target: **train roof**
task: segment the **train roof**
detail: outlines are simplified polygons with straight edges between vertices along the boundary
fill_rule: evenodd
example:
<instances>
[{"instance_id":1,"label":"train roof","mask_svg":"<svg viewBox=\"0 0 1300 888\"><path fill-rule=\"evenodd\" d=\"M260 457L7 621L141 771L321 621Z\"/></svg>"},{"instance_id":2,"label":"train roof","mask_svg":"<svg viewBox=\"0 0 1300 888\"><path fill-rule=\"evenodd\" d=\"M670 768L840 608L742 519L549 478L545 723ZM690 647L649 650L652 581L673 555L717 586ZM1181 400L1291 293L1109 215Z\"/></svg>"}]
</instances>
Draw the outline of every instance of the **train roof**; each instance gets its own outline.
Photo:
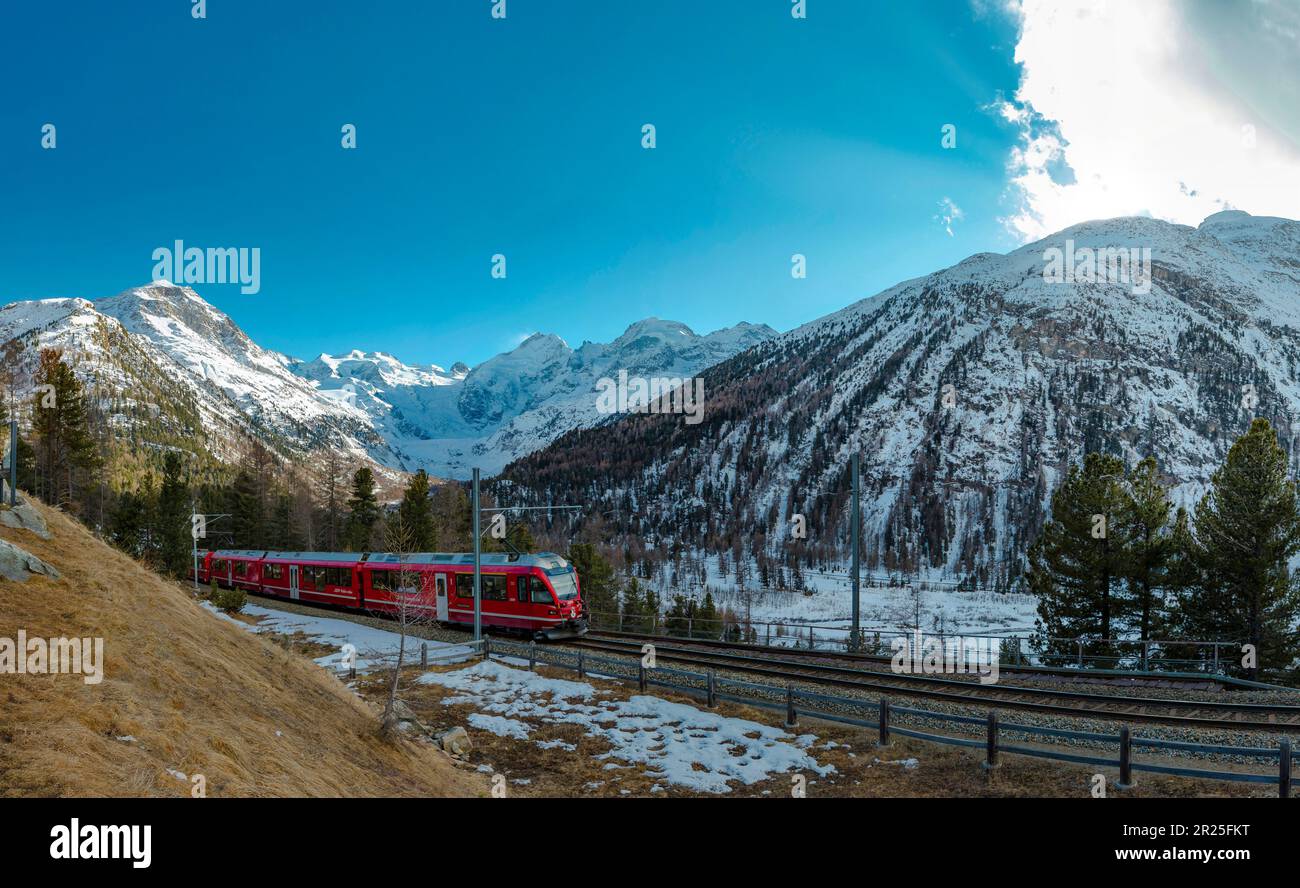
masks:
<instances>
[{"instance_id":1,"label":"train roof","mask_svg":"<svg viewBox=\"0 0 1300 888\"><path fill-rule=\"evenodd\" d=\"M390 553L306 552L288 552L237 550L222 550L214 553L214 557L229 558L259 558L276 562L310 561L315 562L352 563L364 561L371 564L448 564L472 566L474 558L472 553L414 553L404 556ZM479 560L482 565L539 567L547 571L568 567L568 561L556 553L545 552L516 555L505 553L482 553Z\"/></svg>"},{"instance_id":2,"label":"train roof","mask_svg":"<svg viewBox=\"0 0 1300 888\"><path fill-rule=\"evenodd\" d=\"M364 557L363 553L330 552L282 552L270 551L265 553L265 560L281 562L308 561L343 563L355 563L361 561Z\"/></svg>"},{"instance_id":3,"label":"train roof","mask_svg":"<svg viewBox=\"0 0 1300 888\"><path fill-rule=\"evenodd\" d=\"M376 564L450 564L472 566L474 562L473 553L415 553L405 556L389 553L370 553L366 559L367 563ZM497 565L534 566L546 569L552 569L567 566L568 562L557 554L549 552L517 555L506 553L481 553L480 558L481 565Z\"/></svg>"}]
</instances>

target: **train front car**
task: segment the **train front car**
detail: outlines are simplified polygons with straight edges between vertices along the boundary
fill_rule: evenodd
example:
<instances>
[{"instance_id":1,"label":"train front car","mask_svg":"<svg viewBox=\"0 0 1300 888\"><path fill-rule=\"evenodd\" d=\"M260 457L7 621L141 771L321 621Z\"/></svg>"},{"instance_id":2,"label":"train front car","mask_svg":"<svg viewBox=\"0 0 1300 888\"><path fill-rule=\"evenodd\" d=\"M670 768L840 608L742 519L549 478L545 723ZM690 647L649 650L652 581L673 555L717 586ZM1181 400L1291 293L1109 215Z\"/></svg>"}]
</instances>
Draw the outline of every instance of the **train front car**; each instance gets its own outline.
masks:
<instances>
[{"instance_id":1,"label":"train front car","mask_svg":"<svg viewBox=\"0 0 1300 888\"><path fill-rule=\"evenodd\" d=\"M588 630L588 617L581 595L579 577L573 565L560 555L552 553L541 553L533 557L535 574L545 578L545 582L554 598L555 614L559 619L558 624L536 633L547 640L557 640L576 637L586 634Z\"/></svg>"}]
</instances>

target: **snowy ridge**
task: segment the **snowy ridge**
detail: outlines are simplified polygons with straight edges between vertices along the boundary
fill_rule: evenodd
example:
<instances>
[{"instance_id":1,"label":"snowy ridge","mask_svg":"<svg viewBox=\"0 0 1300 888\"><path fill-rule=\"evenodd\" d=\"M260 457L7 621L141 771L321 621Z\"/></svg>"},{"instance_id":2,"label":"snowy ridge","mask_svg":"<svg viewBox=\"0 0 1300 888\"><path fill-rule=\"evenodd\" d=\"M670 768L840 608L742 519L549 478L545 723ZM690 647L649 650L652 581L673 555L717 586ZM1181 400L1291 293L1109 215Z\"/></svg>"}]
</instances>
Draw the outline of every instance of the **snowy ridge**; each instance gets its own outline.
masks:
<instances>
[{"instance_id":1,"label":"snowy ridge","mask_svg":"<svg viewBox=\"0 0 1300 888\"><path fill-rule=\"evenodd\" d=\"M1253 414L1271 418L1294 461L1300 417L1300 222L1226 211L1193 228L1141 217L1086 222L1005 255L980 253L950 268L909 281L754 348L706 373L712 395L728 405L727 415L690 428L675 417L655 417L627 430L616 425L517 463L506 474L547 501L616 502L635 493L637 510L620 528L660 546L702 539L701 513L714 515L712 532L748 540L762 533L773 556L788 544L788 515L808 514L810 549L838 562L847 546L846 466L854 449L863 455L866 569L996 584L1014 573L1041 523L1048 497L1068 464L1087 450L1115 451L1131 463L1151 453L1184 503L1198 494ZM1151 286L1085 280L1054 282L1045 278L1047 249L1149 248ZM586 475L577 448L627 456ZM1252 410L1242 407L1248 384L1258 400Z\"/></svg>"},{"instance_id":2,"label":"snowy ridge","mask_svg":"<svg viewBox=\"0 0 1300 888\"><path fill-rule=\"evenodd\" d=\"M146 387L141 380L163 380L179 390L197 416L186 425L190 435L206 437L210 451L224 462L238 459L238 439L255 434L284 455L308 455L329 446L396 472L425 469L434 475L467 478L475 465L489 474L569 430L608 420L595 410L595 381L620 369L657 375L688 376L777 334L768 327L744 324L701 337L677 322L648 319L634 324L611 345L585 343L575 351L556 335L535 333L516 348L474 368L407 365L388 353L355 351L305 361L262 348L225 315L193 290L162 280L93 302L76 298L15 302L0 308L0 345L9 344L19 355L23 374L29 379L41 347L64 348L84 381L111 382L111 389L100 392L101 401L136 401ZM152 414L168 413L170 404L148 404ZM113 421L120 428L133 424L125 414Z\"/></svg>"},{"instance_id":3,"label":"snowy ridge","mask_svg":"<svg viewBox=\"0 0 1300 888\"><path fill-rule=\"evenodd\" d=\"M493 475L512 460L543 447L567 431L597 425L611 418L596 412L596 380L625 368L629 373L662 376L689 376L777 335L770 327L744 323L700 337L683 324L651 318L633 324L609 345L586 342L576 349L554 334L533 334L511 351L492 358L472 369L456 363L448 372L437 366L410 367L387 355L356 352L335 358L324 354L312 362L288 362L291 371L315 384L318 395L349 400L366 414L392 454L389 464L410 470L422 468L439 477L468 478L474 465Z\"/></svg>"}]
</instances>

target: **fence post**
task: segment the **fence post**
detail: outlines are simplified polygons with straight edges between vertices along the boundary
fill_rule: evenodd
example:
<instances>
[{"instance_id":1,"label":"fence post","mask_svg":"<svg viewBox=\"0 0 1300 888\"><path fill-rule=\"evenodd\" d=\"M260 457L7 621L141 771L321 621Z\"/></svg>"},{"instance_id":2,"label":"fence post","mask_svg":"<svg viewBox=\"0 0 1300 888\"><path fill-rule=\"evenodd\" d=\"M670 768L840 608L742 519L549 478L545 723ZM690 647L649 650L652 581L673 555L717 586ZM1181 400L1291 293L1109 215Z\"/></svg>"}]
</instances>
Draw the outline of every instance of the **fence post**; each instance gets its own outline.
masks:
<instances>
[{"instance_id":1,"label":"fence post","mask_svg":"<svg viewBox=\"0 0 1300 888\"><path fill-rule=\"evenodd\" d=\"M693 618L688 617L688 638L693 638Z\"/></svg>"},{"instance_id":2,"label":"fence post","mask_svg":"<svg viewBox=\"0 0 1300 888\"><path fill-rule=\"evenodd\" d=\"M1289 738L1282 738L1279 743L1279 798L1290 798L1292 770L1292 755L1291 742Z\"/></svg>"},{"instance_id":3,"label":"fence post","mask_svg":"<svg viewBox=\"0 0 1300 888\"><path fill-rule=\"evenodd\" d=\"M765 646L771 647L771 623L769 622L765 624L765 631L766 635L765 640Z\"/></svg>"},{"instance_id":4,"label":"fence post","mask_svg":"<svg viewBox=\"0 0 1300 888\"><path fill-rule=\"evenodd\" d=\"M647 687L645 663L638 662L638 685L640 693L645 693Z\"/></svg>"},{"instance_id":5,"label":"fence post","mask_svg":"<svg viewBox=\"0 0 1300 888\"><path fill-rule=\"evenodd\" d=\"M421 669L427 669L428 665L428 649L427 642L422 642L421 647Z\"/></svg>"},{"instance_id":6,"label":"fence post","mask_svg":"<svg viewBox=\"0 0 1300 888\"><path fill-rule=\"evenodd\" d=\"M578 678L581 679L585 677L584 651L579 648L577 656L577 670Z\"/></svg>"},{"instance_id":7,"label":"fence post","mask_svg":"<svg viewBox=\"0 0 1300 888\"><path fill-rule=\"evenodd\" d=\"M536 665L536 642L530 642L529 647L529 671L535 671Z\"/></svg>"},{"instance_id":8,"label":"fence post","mask_svg":"<svg viewBox=\"0 0 1300 888\"><path fill-rule=\"evenodd\" d=\"M797 715L794 703L793 688L792 684L787 684L787 708L786 727L794 727L797 723Z\"/></svg>"},{"instance_id":9,"label":"fence post","mask_svg":"<svg viewBox=\"0 0 1300 888\"><path fill-rule=\"evenodd\" d=\"M1143 671L1149 671L1149 650L1150 642L1147 640L1142 640L1142 667Z\"/></svg>"},{"instance_id":10,"label":"fence post","mask_svg":"<svg viewBox=\"0 0 1300 888\"><path fill-rule=\"evenodd\" d=\"M710 709L716 706L716 674L714 669L709 669L707 675L707 704Z\"/></svg>"},{"instance_id":11,"label":"fence post","mask_svg":"<svg viewBox=\"0 0 1300 888\"><path fill-rule=\"evenodd\" d=\"M987 718L987 730L986 761L983 766L989 770L996 768L997 764L999 745L999 723L997 710L989 710Z\"/></svg>"},{"instance_id":12,"label":"fence post","mask_svg":"<svg viewBox=\"0 0 1300 888\"><path fill-rule=\"evenodd\" d=\"M1120 728L1120 778L1116 788L1123 789L1128 789L1135 786L1132 775L1131 748L1131 730L1127 725Z\"/></svg>"},{"instance_id":13,"label":"fence post","mask_svg":"<svg viewBox=\"0 0 1300 888\"><path fill-rule=\"evenodd\" d=\"M1083 639L1081 636L1077 641L1077 663L1079 668L1083 669Z\"/></svg>"},{"instance_id":14,"label":"fence post","mask_svg":"<svg viewBox=\"0 0 1300 888\"><path fill-rule=\"evenodd\" d=\"M879 711L879 736L878 745L882 747L888 746L890 742L889 715L890 711L890 704L887 697L882 697L880 702Z\"/></svg>"},{"instance_id":15,"label":"fence post","mask_svg":"<svg viewBox=\"0 0 1300 888\"><path fill-rule=\"evenodd\" d=\"M490 646L490 636L484 634L481 639L482 643L482 652L484 660L490 659L491 655Z\"/></svg>"}]
</instances>

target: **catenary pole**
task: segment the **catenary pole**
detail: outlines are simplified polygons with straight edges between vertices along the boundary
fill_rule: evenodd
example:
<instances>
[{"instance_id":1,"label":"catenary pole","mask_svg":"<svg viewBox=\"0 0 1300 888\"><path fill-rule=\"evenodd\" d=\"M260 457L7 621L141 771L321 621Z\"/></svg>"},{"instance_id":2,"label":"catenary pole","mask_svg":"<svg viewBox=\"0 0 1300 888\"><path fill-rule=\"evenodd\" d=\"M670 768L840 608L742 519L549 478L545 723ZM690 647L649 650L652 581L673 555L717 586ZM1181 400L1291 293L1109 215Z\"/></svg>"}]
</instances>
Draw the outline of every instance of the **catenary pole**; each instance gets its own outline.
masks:
<instances>
[{"instance_id":1,"label":"catenary pole","mask_svg":"<svg viewBox=\"0 0 1300 888\"><path fill-rule=\"evenodd\" d=\"M860 636L860 488L859 455L855 449L851 459L851 502L852 590L852 629L850 639L850 648L854 651L859 650Z\"/></svg>"},{"instance_id":2,"label":"catenary pole","mask_svg":"<svg viewBox=\"0 0 1300 888\"><path fill-rule=\"evenodd\" d=\"M474 641L480 641L482 636L481 613L481 573L480 508L480 468L473 468L472 502L472 526L474 563L473 586L474 608Z\"/></svg>"},{"instance_id":3,"label":"catenary pole","mask_svg":"<svg viewBox=\"0 0 1300 888\"><path fill-rule=\"evenodd\" d=\"M17 420L13 418L10 422L10 434L9 467L10 471L9 487L10 507L16 507L17 473L18 445L18 425Z\"/></svg>"}]
</instances>

